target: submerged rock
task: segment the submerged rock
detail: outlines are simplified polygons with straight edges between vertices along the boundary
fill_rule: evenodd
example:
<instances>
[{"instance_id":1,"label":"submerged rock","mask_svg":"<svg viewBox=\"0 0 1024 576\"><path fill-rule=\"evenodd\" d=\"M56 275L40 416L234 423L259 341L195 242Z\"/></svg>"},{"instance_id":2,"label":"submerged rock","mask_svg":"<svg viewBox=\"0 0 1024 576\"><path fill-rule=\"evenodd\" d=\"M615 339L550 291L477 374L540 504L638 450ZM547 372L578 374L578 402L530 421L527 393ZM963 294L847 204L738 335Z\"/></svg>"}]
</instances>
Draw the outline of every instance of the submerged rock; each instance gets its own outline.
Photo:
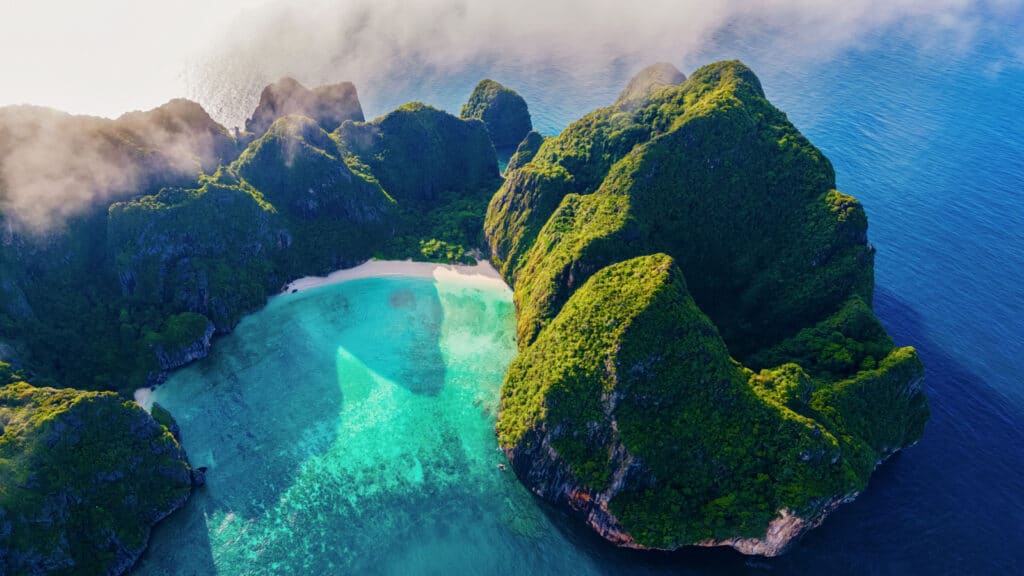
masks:
<instances>
[{"instance_id":1,"label":"submerged rock","mask_svg":"<svg viewBox=\"0 0 1024 576\"><path fill-rule=\"evenodd\" d=\"M198 468L194 468L190 470L190 479L192 487L200 487L205 485L207 481L206 477L208 468L206 467L200 467Z\"/></svg>"}]
</instances>

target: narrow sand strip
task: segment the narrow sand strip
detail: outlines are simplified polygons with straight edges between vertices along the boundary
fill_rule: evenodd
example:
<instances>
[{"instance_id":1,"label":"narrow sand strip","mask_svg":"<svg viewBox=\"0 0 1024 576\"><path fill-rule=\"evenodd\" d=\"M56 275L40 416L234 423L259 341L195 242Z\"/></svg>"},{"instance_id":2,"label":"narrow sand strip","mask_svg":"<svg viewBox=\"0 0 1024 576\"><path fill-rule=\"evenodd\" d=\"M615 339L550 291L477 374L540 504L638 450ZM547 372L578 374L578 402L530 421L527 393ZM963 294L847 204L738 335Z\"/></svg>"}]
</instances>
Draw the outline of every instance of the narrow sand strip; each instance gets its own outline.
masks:
<instances>
[{"instance_id":1,"label":"narrow sand strip","mask_svg":"<svg viewBox=\"0 0 1024 576\"><path fill-rule=\"evenodd\" d=\"M151 411L153 402L152 393L155 387L147 387L139 388L134 391L134 400L138 405L148 412Z\"/></svg>"},{"instance_id":2,"label":"narrow sand strip","mask_svg":"<svg viewBox=\"0 0 1024 576\"><path fill-rule=\"evenodd\" d=\"M488 261L480 260L474 265L450 265L408 260L404 261L372 260L355 267L335 271L324 277L307 276L293 281L285 286L283 293L302 291L321 286L370 277L398 276L430 278L440 281L477 284L498 287L506 287L504 280Z\"/></svg>"}]
</instances>

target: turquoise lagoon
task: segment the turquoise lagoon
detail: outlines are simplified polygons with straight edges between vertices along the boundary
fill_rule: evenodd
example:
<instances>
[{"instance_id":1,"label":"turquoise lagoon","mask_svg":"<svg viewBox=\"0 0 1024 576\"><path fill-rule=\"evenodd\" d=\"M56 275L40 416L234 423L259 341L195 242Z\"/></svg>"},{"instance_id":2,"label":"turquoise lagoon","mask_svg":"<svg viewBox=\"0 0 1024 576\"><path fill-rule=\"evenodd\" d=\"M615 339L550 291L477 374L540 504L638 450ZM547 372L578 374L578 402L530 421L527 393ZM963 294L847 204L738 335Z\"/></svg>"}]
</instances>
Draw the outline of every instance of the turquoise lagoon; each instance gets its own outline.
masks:
<instances>
[{"instance_id":1,"label":"turquoise lagoon","mask_svg":"<svg viewBox=\"0 0 1024 576\"><path fill-rule=\"evenodd\" d=\"M485 284L446 274L444 278L385 277L354 280L272 298L266 308L245 318L234 333L218 340L210 357L177 372L151 398L169 409L180 423L182 440L195 466L209 466L208 482L184 508L159 525L136 574L473 574L495 574L519 567L543 565L557 574L587 571L590 560L565 540L567 536L509 472L498 468L504 460L493 431L503 373L516 352L511 291L499 282Z\"/></svg>"}]
</instances>

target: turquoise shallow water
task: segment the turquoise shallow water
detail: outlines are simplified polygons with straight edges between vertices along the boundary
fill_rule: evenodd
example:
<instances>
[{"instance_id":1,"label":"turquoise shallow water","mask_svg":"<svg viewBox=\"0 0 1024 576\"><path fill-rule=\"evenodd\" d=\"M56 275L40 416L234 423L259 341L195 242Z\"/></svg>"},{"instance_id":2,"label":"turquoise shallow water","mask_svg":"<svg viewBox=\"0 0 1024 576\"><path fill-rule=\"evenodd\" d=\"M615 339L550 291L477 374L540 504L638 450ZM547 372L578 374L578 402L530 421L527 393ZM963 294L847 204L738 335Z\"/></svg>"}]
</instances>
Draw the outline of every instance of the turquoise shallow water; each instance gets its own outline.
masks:
<instances>
[{"instance_id":1,"label":"turquoise shallow water","mask_svg":"<svg viewBox=\"0 0 1024 576\"><path fill-rule=\"evenodd\" d=\"M563 574L584 568L589 559L574 550L511 473L497 469L504 458L497 448L493 427L503 372L515 353L513 307L508 289L418 278L372 278L276 297L265 309L246 318L232 335L218 340L213 356L178 372L154 393L154 399L172 411L182 428L183 442L195 466L209 466L209 483L184 508L158 527L137 574L312 574L355 573L394 574L497 574L515 566L545 564Z\"/></svg>"}]
</instances>

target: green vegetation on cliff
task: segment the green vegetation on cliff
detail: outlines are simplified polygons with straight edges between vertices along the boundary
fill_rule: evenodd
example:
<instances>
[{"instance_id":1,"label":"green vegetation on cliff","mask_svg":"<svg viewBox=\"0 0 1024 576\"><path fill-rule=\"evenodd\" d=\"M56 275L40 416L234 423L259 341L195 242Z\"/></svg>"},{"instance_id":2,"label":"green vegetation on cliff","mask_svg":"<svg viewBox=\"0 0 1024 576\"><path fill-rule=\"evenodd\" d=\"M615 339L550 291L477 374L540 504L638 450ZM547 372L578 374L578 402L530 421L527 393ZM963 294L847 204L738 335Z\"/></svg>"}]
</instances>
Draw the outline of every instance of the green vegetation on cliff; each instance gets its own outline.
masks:
<instances>
[{"instance_id":1,"label":"green vegetation on cliff","mask_svg":"<svg viewBox=\"0 0 1024 576\"><path fill-rule=\"evenodd\" d=\"M727 63L704 67L680 87L663 88L631 114L614 107L598 111L573 124L563 134L544 143L532 162L509 176L492 202L487 219L488 238L505 275L515 283L517 305L526 320L520 327L520 346L530 343L541 325L555 315L573 289L597 269L629 256L662 251L672 255L684 270L701 270L699 275L690 274L690 288L702 309L712 318L734 354L740 358L790 335L826 315L855 293L868 301L871 296L873 250L866 244L866 219L857 200L834 191L834 177L830 163L765 99L755 76L742 65Z\"/></svg>"},{"instance_id":2,"label":"green vegetation on cliff","mask_svg":"<svg viewBox=\"0 0 1024 576\"><path fill-rule=\"evenodd\" d=\"M628 107L641 104L660 88L682 84L686 79L685 75L670 63L661 62L646 67L634 75L618 97L617 104Z\"/></svg>"},{"instance_id":3,"label":"green vegetation on cliff","mask_svg":"<svg viewBox=\"0 0 1024 576\"><path fill-rule=\"evenodd\" d=\"M209 344L208 321L220 332L230 331L243 315L257 308L291 279L355 265L373 256L450 262L474 260L471 253L483 246L482 223L489 199L501 184L495 153L484 125L414 102L371 122L352 122L346 110L331 111L329 94L316 91L291 103L279 98L256 113L268 125L231 163L202 174L189 185L140 190L133 198L98 207L68 221L66 229L41 237L14 234L0 242L0 345L16 351L41 385L74 382L84 388L127 391L162 376L163 372L206 354ZM332 135L323 130L324 117L345 120ZM277 117L301 104L300 111L317 114L315 118L295 114ZM196 115L191 107L180 103L172 108Z\"/></svg>"},{"instance_id":4,"label":"green vegetation on cliff","mask_svg":"<svg viewBox=\"0 0 1024 576\"><path fill-rule=\"evenodd\" d=\"M98 202L65 221L65 227L40 236L22 234L0 213L0 352L17 354L23 373L0 362L0 573L122 574L144 549L151 525L186 501L191 480L183 452L170 432L178 430L170 413L154 405L152 418L126 398L134 388L159 380L168 371L207 354L213 331L227 332L290 279L354 265L373 256L454 261L473 259L468 252L483 247L482 225L487 203L501 182L494 150L483 122L459 118L416 102L366 124L350 84L309 91L286 82L268 88L250 126L265 126L265 133L244 135L248 144L236 159L235 143L195 105L178 101L151 114L126 117L124 123L141 134L151 121L184 132L181 139L213 140L221 166L202 155L198 178L156 167L146 174L145 187L116 196L112 206ZM43 387L72 382L83 389L118 390L118 394ZM142 145L126 135L128 154L146 154ZM174 114L198 118L197 122L172 123ZM6 154L4 132L0 125L0 155ZM29 374L39 388L23 383Z\"/></svg>"},{"instance_id":5,"label":"green vegetation on cliff","mask_svg":"<svg viewBox=\"0 0 1024 576\"><path fill-rule=\"evenodd\" d=\"M786 509L813 523L834 503L863 489L876 463L920 437L928 416L920 362L912 348L896 348L871 311L874 251L867 242L867 218L857 200L838 191L830 162L767 100L756 76L739 62L722 62L699 69L688 79L664 64L644 70L615 104L586 115L553 139L529 131L529 114L517 94L491 81L481 82L460 118L415 102L364 123L354 93L343 85L314 92L286 82L265 92L242 154L184 185L155 169L138 194L69 219L66 230L39 239L8 233L0 239L0 345L17 352L37 385L71 381L84 388L129 390L207 352L213 329L225 332L290 279L355 264L371 256L459 261L484 244L515 292L521 353L508 370L497 431L519 477L539 494L587 513L602 532L644 546L664 548L737 537L764 537L769 523ZM0 366L0 557L12 565L93 572L121 564L143 546L148 526L187 495L187 466L167 428L174 418L157 407L158 423L113 394L34 388L5 364ZM519 109L517 149L502 182L494 147ZM166 111L196 117L198 130L217 134L227 155L236 143L180 102ZM66 495L70 488L77 504L108 497L124 506L56 508L46 498ZM145 495L135 489L144 478L160 480ZM86 559L80 545L101 551Z\"/></svg>"},{"instance_id":6,"label":"green vegetation on cliff","mask_svg":"<svg viewBox=\"0 0 1024 576\"><path fill-rule=\"evenodd\" d=\"M378 250L377 255L383 258L410 258L433 261L473 261L470 251L483 246L482 225L487 203L501 183L496 156L484 125L476 120L462 120L425 104L415 102L407 104L388 114L369 123L345 123L332 135L347 162L374 177L398 203L393 237Z\"/></svg>"},{"instance_id":7,"label":"green vegetation on cliff","mask_svg":"<svg viewBox=\"0 0 1024 576\"><path fill-rule=\"evenodd\" d=\"M22 381L0 386L0 573L96 574L119 573L130 567L145 547L152 525L184 503L191 489L190 475L183 451L168 430L133 403L110 393L85 392L71 389L36 388ZM10 378L9 366L0 362L0 383Z\"/></svg>"},{"instance_id":8,"label":"green vegetation on cliff","mask_svg":"<svg viewBox=\"0 0 1024 576\"><path fill-rule=\"evenodd\" d=\"M519 144L513 154L510 158L506 167L506 172L511 172L529 163L539 150L544 141L544 137L539 133L531 130Z\"/></svg>"},{"instance_id":9,"label":"green vegetation on cliff","mask_svg":"<svg viewBox=\"0 0 1024 576\"><path fill-rule=\"evenodd\" d=\"M662 548L737 537L765 537L767 525L784 508L812 521L833 502L863 489L877 462L920 437L929 412L919 385L923 370L912 348L896 349L870 310L873 282L873 249L866 242L867 219L856 199L836 191L832 166L766 99L756 76L739 62L722 62L699 69L681 85L640 80L622 101L591 113L540 145L531 160L508 171L504 185L490 202L485 228L495 262L515 289L520 354L506 375L498 435L522 480L548 498L584 510L600 498L612 516L599 529L613 525L639 545Z\"/></svg>"},{"instance_id":10,"label":"green vegetation on cliff","mask_svg":"<svg viewBox=\"0 0 1024 576\"><path fill-rule=\"evenodd\" d=\"M482 121L486 126L494 147L500 150L510 150L515 148L532 129L532 122L525 100L515 91L488 78L479 82L462 108L460 116L465 119L477 119Z\"/></svg>"}]
</instances>

